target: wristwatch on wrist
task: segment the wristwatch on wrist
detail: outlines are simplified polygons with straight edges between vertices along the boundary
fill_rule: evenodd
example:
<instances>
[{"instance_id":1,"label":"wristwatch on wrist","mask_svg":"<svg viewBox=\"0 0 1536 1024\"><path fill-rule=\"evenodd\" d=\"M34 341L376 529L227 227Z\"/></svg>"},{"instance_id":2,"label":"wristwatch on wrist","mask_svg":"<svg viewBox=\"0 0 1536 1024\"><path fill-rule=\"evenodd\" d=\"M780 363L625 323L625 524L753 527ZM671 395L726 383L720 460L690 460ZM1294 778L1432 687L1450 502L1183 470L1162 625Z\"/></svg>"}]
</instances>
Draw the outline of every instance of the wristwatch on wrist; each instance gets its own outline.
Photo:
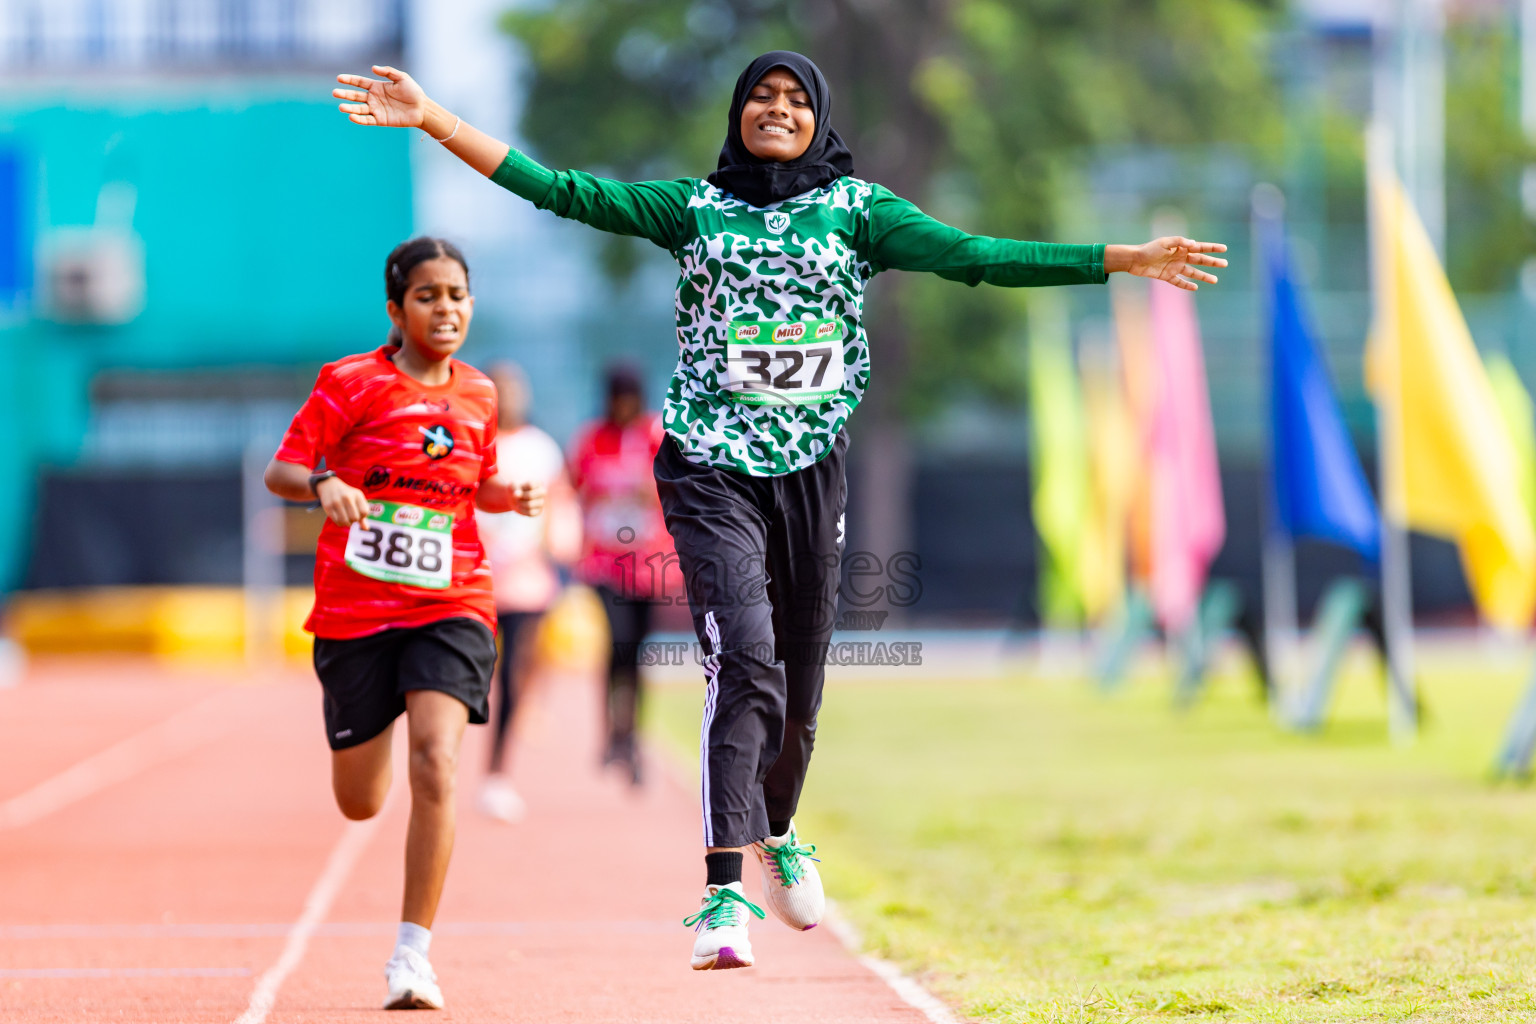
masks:
<instances>
[{"instance_id":1,"label":"wristwatch on wrist","mask_svg":"<svg viewBox=\"0 0 1536 1024\"><path fill-rule=\"evenodd\" d=\"M308 478L308 483L311 493L318 497L317 487L319 483L337 476L336 472L331 470L311 474Z\"/></svg>"}]
</instances>

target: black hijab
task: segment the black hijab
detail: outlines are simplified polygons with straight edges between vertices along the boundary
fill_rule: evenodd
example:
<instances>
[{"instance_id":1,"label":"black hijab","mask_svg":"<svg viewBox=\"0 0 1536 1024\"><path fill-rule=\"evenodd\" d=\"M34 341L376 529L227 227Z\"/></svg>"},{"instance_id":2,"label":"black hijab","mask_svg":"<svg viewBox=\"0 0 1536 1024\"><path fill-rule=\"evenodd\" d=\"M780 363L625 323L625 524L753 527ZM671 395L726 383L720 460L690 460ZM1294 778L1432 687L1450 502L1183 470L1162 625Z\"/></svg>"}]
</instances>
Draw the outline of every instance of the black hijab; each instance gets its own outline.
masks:
<instances>
[{"instance_id":1,"label":"black hijab","mask_svg":"<svg viewBox=\"0 0 1536 1024\"><path fill-rule=\"evenodd\" d=\"M738 78L731 102L726 141L720 152L717 170L708 177L708 182L756 207L763 207L826 185L853 172L852 155L831 124L831 91L824 77L812 60L792 51L771 51L755 59ZM804 84L815 119L815 133L805 152L794 160L783 162L764 160L750 153L745 146L740 127L742 111L752 89L772 68L785 68Z\"/></svg>"}]
</instances>

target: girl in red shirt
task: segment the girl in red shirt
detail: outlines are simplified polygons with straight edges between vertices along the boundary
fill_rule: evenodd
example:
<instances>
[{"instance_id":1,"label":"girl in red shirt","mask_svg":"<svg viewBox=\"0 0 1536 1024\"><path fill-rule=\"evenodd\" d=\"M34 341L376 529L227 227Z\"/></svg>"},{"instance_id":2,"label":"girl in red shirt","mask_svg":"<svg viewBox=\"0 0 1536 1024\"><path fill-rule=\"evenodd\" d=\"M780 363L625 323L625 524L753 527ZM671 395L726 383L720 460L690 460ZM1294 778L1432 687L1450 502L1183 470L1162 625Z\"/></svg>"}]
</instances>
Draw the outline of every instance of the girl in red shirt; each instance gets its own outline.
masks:
<instances>
[{"instance_id":1,"label":"girl in red shirt","mask_svg":"<svg viewBox=\"0 0 1536 1024\"><path fill-rule=\"evenodd\" d=\"M583 427L571 443L571 480L583 509L583 552L579 568L583 580L597 590L609 621L610 639L606 689L607 742L603 763L625 765L635 786L642 782L642 769L635 733L641 694L639 668L641 646L650 627L654 605L672 601L666 590L669 570L673 581L678 580L677 558L664 522L652 466L664 436L660 415L645 410L639 374L618 364L607 371L605 416Z\"/></svg>"},{"instance_id":2,"label":"girl in red shirt","mask_svg":"<svg viewBox=\"0 0 1536 1024\"><path fill-rule=\"evenodd\" d=\"M318 544L315 573L316 602L306 627L315 634L314 664L322 685L335 798L344 816L354 820L370 818L380 811L392 780L391 737L396 717L406 715L410 754L411 817L407 839L404 901L396 948L386 967L387 1009L442 1008L442 995L428 959L430 933L453 845L455 770L465 724L487 722L490 679L496 656L490 570L474 518L476 509L538 515L544 500L542 484L516 484L496 475L496 391L484 374L453 358L466 336L474 306L464 257L450 242L420 237L397 246L385 264L386 310L394 326L389 343L373 352L348 357L326 366L264 475L269 490L292 502L319 500L327 516Z\"/></svg>"}]
</instances>

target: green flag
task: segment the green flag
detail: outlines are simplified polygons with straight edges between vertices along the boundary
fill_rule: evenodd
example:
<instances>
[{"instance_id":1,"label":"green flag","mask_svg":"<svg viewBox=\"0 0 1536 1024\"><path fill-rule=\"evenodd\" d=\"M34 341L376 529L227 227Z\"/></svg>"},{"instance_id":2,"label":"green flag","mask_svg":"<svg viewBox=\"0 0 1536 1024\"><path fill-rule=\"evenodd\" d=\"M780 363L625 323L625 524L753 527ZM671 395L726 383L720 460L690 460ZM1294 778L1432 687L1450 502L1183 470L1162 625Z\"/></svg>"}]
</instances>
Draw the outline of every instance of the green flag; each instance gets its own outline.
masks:
<instances>
[{"instance_id":1,"label":"green flag","mask_svg":"<svg viewBox=\"0 0 1536 1024\"><path fill-rule=\"evenodd\" d=\"M1091 504L1090 466L1082 398L1076 374L1067 312L1061 300L1047 291L1031 297L1029 324L1028 369L1032 433L1033 514L1042 552L1039 580L1041 617L1047 626L1067 628L1081 624L1084 608L1081 559Z\"/></svg>"},{"instance_id":2,"label":"green flag","mask_svg":"<svg viewBox=\"0 0 1536 1024\"><path fill-rule=\"evenodd\" d=\"M1528 514L1536 521L1536 416L1531 398L1509 358L1504 353L1493 353L1484 360L1499 411L1516 453L1514 480L1520 498Z\"/></svg>"}]
</instances>

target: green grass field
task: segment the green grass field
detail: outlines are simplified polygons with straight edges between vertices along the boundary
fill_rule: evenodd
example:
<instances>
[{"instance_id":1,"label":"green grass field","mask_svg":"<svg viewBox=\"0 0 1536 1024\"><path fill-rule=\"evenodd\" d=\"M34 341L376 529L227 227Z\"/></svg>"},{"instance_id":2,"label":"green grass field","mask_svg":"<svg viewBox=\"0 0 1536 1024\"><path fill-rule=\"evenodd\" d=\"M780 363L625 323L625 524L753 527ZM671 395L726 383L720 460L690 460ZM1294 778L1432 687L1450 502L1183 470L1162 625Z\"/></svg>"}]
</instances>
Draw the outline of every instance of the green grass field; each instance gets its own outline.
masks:
<instances>
[{"instance_id":1,"label":"green grass field","mask_svg":"<svg viewBox=\"0 0 1536 1024\"><path fill-rule=\"evenodd\" d=\"M993 683L904 679L898 669L883 683L829 683L812 772L798 820L803 838L820 846L828 891L862 931L868 947L911 971L965 1014L993 1021L1151 1021L1195 1018L1248 1021L1497 1021L1536 1017L1536 791L1485 779L1502 727L1523 680L1512 671L1491 671L1472 654L1421 658L1428 722L1421 742L1402 749L1388 744L1380 686L1362 661L1344 683L1329 730L1317 738L1286 735L1272 726L1244 673L1224 675L1192 712L1172 711L1167 682L1148 675L1106 698L1084 681L1019 677ZM702 686L654 689L648 713L652 729L683 754L696 750Z\"/></svg>"}]
</instances>

